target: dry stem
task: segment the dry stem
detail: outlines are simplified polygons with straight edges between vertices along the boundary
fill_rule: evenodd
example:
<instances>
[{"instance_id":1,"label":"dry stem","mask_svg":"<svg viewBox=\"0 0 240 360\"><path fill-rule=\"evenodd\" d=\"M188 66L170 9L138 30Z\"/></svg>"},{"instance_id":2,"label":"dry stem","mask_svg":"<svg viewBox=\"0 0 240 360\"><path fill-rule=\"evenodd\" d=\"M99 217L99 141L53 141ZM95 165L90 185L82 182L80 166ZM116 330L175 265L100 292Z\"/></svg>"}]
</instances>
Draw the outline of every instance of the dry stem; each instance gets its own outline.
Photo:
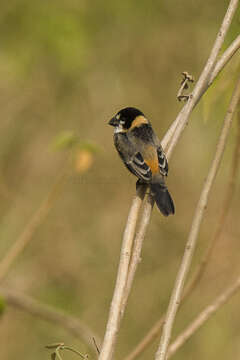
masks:
<instances>
[{"instance_id":1,"label":"dry stem","mask_svg":"<svg viewBox=\"0 0 240 360\"><path fill-rule=\"evenodd\" d=\"M235 53L239 50L240 46L240 35L237 36L237 37L225 51L217 62L215 67L212 73L208 82L208 87L209 87L218 75L219 73L231 59Z\"/></svg>"},{"instance_id":2,"label":"dry stem","mask_svg":"<svg viewBox=\"0 0 240 360\"><path fill-rule=\"evenodd\" d=\"M239 109L238 122L238 132L236 141L236 145L234 150L231 169L226 194L223 203L221 207L222 211L220 215L216 231L210 242L210 243L196 271L193 276L188 283L184 290L182 298L180 305L181 306L183 302L192 292L201 279L205 271L208 262L214 247L217 241L222 234L227 218L236 187L237 178L237 174L239 166L240 154L240 111ZM165 314L163 314L150 330L139 343L124 360L133 360L142 354L145 349L153 342L160 332L164 322L165 318Z\"/></svg>"},{"instance_id":3,"label":"dry stem","mask_svg":"<svg viewBox=\"0 0 240 360\"><path fill-rule=\"evenodd\" d=\"M218 309L223 306L226 302L230 300L235 293L240 290L240 275L236 281L214 300L214 302L206 307L186 328L175 340L169 347L168 354L167 358L169 358L176 353L177 350L196 332L211 316L215 314Z\"/></svg>"},{"instance_id":4,"label":"dry stem","mask_svg":"<svg viewBox=\"0 0 240 360\"><path fill-rule=\"evenodd\" d=\"M226 65L231 59L235 53L239 50L240 46L240 34L231 44L222 55L215 65L214 69L211 74L210 78L207 85L207 88L210 87L213 82ZM178 124L181 119L181 113L185 111L183 111L185 107L183 107L177 118L175 120L171 125L165 135L161 142L162 145L164 149L167 149L174 134ZM201 96L200 94L198 101L195 102L194 107L195 107L203 94ZM191 101L191 99L188 100Z\"/></svg>"},{"instance_id":5,"label":"dry stem","mask_svg":"<svg viewBox=\"0 0 240 360\"><path fill-rule=\"evenodd\" d=\"M221 207L221 212L215 233L211 240L205 253L200 263L198 268L184 290L184 292L182 300L186 298L192 291L201 279L205 271L207 265L217 242L221 236L225 226L227 219L227 215L228 215L233 198L236 186L237 174L239 166L240 154L240 115L239 113L238 124L238 132L237 136L235 149L233 154L232 165L228 183L226 194L223 203Z\"/></svg>"},{"instance_id":6,"label":"dry stem","mask_svg":"<svg viewBox=\"0 0 240 360\"><path fill-rule=\"evenodd\" d=\"M121 310L123 310L123 305L126 301L124 300L127 280L131 253L134 233L137 219L136 214L139 210L142 201L140 201L139 206L135 206L136 198L133 202L124 234L123 243L120 257L120 261L116 283L113 297L103 344L99 360L111 360L113 355L115 344L121 316ZM220 50L228 29L230 25L238 4L238 0L231 0L221 27L214 45L206 65L187 103L183 108L174 123L176 126L174 127L173 136L171 136L171 143L168 152L168 158L170 157L187 122L189 116L193 108L207 88L208 81L217 59L218 54ZM132 215L134 218L135 226L129 226L129 219Z\"/></svg>"},{"instance_id":7,"label":"dry stem","mask_svg":"<svg viewBox=\"0 0 240 360\"><path fill-rule=\"evenodd\" d=\"M164 325L159 347L155 357L156 360L165 360L166 358L168 346L170 340L172 329L181 298L183 288L188 271L191 263L203 216L208 200L209 193L213 184L218 169L220 164L225 147L227 137L240 96L240 78L239 78L236 85L227 113L225 117L223 126L217 147L215 156L206 180L203 187L193 220L182 261L171 297L166 316L166 321Z\"/></svg>"},{"instance_id":8,"label":"dry stem","mask_svg":"<svg viewBox=\"0 0 240 360\"><path fill-rule=\"evenodd\" d=\"M56 310L55 308L45 304L40 303L40 302L33 299L29 296L24 295L18 292L10 290L4 287L0 287L0 293L4 298L9 305L16 307L32 315L52 323L63 328L68 331L73 335L82 340L87 344L95 351L95 347L92 338L94 337L99 344L100 340L99 337L95 334L88 327L79 320L74 317L70 316L66 314L60 310Z\"/></svg>"},{"instance_id":9,"label":"dry stem","mask_svg":"<svg viewBox=\"0 0 240 360\"><path fill-rule=\"evenodd\" d=\"M167 156L169 159L187 123L190 114L194 107L197 103L202 95L206 90L208 86L208 83L217 60L217 58L234 15L240 0L231 0L219 31L209 57L205 66L198 80L188 101L179 114L176 120L177 125L169 147L167 152Z\"/></svg>"},{"instance_id":10,"label":"dry stem","mask_svg":"<svg viewBox=\"0 0 240 360\"><path fill-rule=\"evenodd\" d=\"M25 228L23 232L20 236L8 251L0 263L0 283L7 274L11 266L16 259L22 252L30 241L31 241L36 230L39 226L44 220L57 199L58 195L62 188L65 183L66 177L66 171L64 168L64 171L59 177L53 186L51 190L42 204Z\"/></svg>"}]
</instances>

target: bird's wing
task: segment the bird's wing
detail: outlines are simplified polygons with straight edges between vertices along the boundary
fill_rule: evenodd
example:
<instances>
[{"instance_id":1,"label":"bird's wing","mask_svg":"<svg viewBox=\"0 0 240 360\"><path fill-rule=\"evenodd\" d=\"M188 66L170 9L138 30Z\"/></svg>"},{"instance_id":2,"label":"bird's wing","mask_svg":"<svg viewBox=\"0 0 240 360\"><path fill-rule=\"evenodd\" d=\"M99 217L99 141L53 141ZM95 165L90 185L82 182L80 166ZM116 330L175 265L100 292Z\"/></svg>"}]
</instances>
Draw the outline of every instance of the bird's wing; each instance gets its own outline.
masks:
<instances>
[{"instance_id":1,"label":"bird's wing","mask_svg":"<svg viewBox=\"0 0 240 360\"><path fill-rule=\"evenodd\" d=\"M150 181L152 178L152 173L150 168L144 160L143 157L140 152L136 152L126 163L128 169L140 179L146 182Z\"/></svg>"},{"instance_id":2,"label":"bird's wing","mask_svg":"<svg viewBox=\"0 0 240 360\"><path fill-rule=\"evenodd\" d=\"M160 172L163 176L167 176L168 172L168 164L167 159L163 150L162 147L158 147L157 150L158 160L159 164L159 168Z\"/></svg>"}]
</instances>

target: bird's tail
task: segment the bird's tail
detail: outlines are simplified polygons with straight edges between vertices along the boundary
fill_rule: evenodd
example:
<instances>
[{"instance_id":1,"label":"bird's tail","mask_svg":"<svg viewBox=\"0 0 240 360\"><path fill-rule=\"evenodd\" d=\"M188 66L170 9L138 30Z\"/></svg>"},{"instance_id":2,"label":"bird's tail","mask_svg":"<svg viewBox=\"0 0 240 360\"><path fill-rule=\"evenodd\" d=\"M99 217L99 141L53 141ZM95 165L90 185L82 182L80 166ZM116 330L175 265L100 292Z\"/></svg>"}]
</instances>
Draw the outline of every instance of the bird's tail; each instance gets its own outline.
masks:
<instances>
[{"instance_id":1,"label":"bird's tail","mask_svg":"<svg viewBox=\"0 0 240 360\"><path fill-rule=\"evenodd\" d=\"M174 204L172 199L165 184L163 183L156 182L151 184L150 185L151 192L154 198L159 209L164 216L167 216L171 214L174 214L175 212Z\"/></svg>"}]
</instances>

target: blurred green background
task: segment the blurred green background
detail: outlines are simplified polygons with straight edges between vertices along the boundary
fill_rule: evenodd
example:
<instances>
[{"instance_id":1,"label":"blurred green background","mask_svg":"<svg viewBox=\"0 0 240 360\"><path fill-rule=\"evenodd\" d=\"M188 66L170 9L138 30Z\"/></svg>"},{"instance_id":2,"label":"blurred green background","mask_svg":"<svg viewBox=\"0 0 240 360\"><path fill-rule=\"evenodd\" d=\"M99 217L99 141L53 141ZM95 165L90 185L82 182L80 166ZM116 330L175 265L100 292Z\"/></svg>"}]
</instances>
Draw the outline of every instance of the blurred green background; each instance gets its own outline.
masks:
<instances>
[{"instance_id":1,"label":"blurred green background","mask_svg":"<svg viewBox=\"0 0 240 360\"><path fill-rule=\"evenodd\" d=\"M138 106L151 120L156 131L161 138L183 105L175 100L183 71L187 71L197 78L203 68L229 1L172 0L168 1L97 1L56 0L46 1L13 0L1 3L0 24L0 201L0 254L1 260L20 235L65 168L70 173L47 217L35 233L31 242L12 267L3 284L78 317L102 337L104 333L117 270L122 235L127 215L135 190L135 178L128 173L121 163L113 146L112 129L106 123L120 108L127 106ZM176 215L165 219L155 208L144 245L142 257L119 336L116 359L121 359L130 351L165 310L180 262L195 207L211 161L224 115L239 68L239 56L235 56L192 114L190 123L176 149L170 163L168 185L176 205ZM198 287L179 312L174 330L174 337L206 305L239 274L240 229L239 225L240 189L238 184L228 221L204 277ZM74 346L80 351L92 354L85 344L73 337L63 329L8 306L0 319L1 360L29 359L49 359L51 354L43 347L58 340ZM179 359L227 359L240 357L239 294L202 328L175 356ZM196 267L216 227L225 192L237 130L235 121L202 227L193 267ZM82 146L74 148L70 166L66 161L67 151L63 149L68 132L76 134ZM240 16L238 12L226 39L225 48L239 33ZM156 341L139 359L152 359L157 345ZM65 353L64 359L74 358Z\"/></svg>"}]
</instances>

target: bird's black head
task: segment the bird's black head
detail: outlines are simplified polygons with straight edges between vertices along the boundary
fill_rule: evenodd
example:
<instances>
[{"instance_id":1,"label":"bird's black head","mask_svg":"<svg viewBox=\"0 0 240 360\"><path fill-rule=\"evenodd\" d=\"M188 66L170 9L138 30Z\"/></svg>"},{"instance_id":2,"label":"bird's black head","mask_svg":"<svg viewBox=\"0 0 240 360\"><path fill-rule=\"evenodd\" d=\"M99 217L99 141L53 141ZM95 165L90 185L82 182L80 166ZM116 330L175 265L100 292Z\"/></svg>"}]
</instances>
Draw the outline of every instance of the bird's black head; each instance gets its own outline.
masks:
<instances>
[{"instance_id":1,"label":"bird's black head","mask_svg":"<svg viewBox=\"0 0 240 360\"><path fill-rule=\"evenodd\" d=\"M131 127L134 120L140 116L144 117L144 114L139 110L133 107L128 107L121 110L109 121L109 125L111 125L115 127L119 127L119 126L124 130L126 131L127 130Z\"/></svg>"}]
</instances>

